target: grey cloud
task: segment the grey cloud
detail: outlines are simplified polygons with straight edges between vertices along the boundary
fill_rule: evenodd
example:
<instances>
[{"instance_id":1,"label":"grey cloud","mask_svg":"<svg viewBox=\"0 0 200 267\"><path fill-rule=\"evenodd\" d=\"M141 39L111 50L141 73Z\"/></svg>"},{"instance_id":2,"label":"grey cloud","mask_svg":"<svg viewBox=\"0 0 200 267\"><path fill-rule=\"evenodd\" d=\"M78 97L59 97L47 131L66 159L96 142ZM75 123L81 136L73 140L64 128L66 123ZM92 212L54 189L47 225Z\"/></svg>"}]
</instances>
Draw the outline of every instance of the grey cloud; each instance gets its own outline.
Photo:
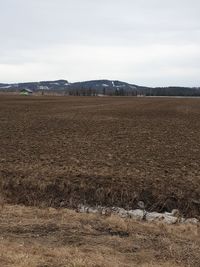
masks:
<instances>
[{"instance_id":1,"label":"grey cloud","mask_svg":"<svg viewBox=\"0 0 200 267\"><path fill-rule=\"evenodd\" d=\"M78 65L96 63L96 72L84 73L86 79L106 76L110 78L115 77L119 79L128 78L132 83L139 77L139 83L152 82L146 69L150 68L157 70L156 83L162 85L171 82L182 85L181 74L177 74L177 81L169 70L179 68L182 74L184 69L184 83L191 84L191 79L195 78L195 83L200 82L200 78L195 76L199 69L197 61L199 57L198 48L195 55L191 47L200 47L200 19L199 15L200 5L199 0L170 0L166 1L154 0L48 0L0 0L0 66L8 65L7 70L0 73L1 81L17 79L24 80L28 77L35 79L42 77L37 73L36 69L31 77L32 66L30 70L30 74L23 78L23 68L24 64L44 66L59 78L63 74L78 80L83 77ZM156 55L155 51L152 61L148 60L148 53L152 53L150 46L163 46L160 51L161 56ZM182 49L181 59L171 55L165 50L171 46L179 55L179 49ZM84 53L87 45L88 58L80 54L80 59L76 58L76 45ZM100 46L106 55L102 54L103 60L99 61L97 56ZM136 61L134 59L135 52L139 48L143 49ZM120 57L118 70L112 64L116 61L115 57ZM116 52L109 57L109 51L116 48ZM188 69L193 70L194 75L189 74L185 76ZM126 53L127 48L131 52L130 61ZM69 61L74 73L68 68ZM20 66L21 72L13 70ZM125 52L125 60L122 59ZM9 64L12 71L9 72ZM162 73L166 70L166 76ZM45 70L41 72L45 75ZM108 71L104 73L103 69ZM67 52L71 51L72 55ZM169 57L167 60L166 53Z\"/></svg>"}]
</instances>

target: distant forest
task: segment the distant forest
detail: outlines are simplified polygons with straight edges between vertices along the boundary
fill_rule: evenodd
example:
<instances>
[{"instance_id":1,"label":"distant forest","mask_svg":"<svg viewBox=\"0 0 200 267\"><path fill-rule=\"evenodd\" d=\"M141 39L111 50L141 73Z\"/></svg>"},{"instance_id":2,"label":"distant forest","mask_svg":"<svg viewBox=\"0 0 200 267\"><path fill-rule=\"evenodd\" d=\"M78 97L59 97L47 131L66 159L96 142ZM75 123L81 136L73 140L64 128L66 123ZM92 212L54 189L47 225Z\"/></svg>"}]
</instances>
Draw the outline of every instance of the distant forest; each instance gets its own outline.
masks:
<instances>
[{"instance_id":1,"label":"distant forest","mask_svg":"<svg viewBox=\"0 0 200 267\"><path fill-rule=\"evenodd\" d=\"M80 82L70 83L66 80L57 80L55 81L49 81L33 82L10 84L0 84L0 92L11 92L20 93L21 90L30 90L34 93L41 94L58 94L76 96L132 96L195 96L200 96L200 87L180 87L176 86L166 87L146 87L115 80L116 81L106 80L96 80Z\"/></svg>"},{"instance_id":2,"label":"distant forest","mask_svg":"<svg viewBox=\"0 0 200 267\"><path fill-rule=\"evenodd\" d=\"M134 89L130 90L121 88L119 89L115 89L103 88L102 90L98 90L90 88L83 88L75 89L75 88L64 90L63 91L66 95L81 96L95 96L99 95L118 96L200 96L200 88L193 88L173 87L159 87L157 88L142 88Z\"/></svg>"}]
</instances>

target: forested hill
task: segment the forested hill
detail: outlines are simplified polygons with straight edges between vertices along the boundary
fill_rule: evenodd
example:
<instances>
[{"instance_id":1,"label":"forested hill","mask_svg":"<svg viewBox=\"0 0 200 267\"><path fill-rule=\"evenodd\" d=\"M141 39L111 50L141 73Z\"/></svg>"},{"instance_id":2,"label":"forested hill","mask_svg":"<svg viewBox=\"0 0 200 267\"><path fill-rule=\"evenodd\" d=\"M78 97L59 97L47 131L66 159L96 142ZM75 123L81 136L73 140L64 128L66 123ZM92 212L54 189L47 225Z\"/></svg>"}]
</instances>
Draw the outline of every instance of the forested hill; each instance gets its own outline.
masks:
<instances>
[{"instance_id":1,"label":"forested hill","mask_svg":"<svg viewBox=\"0 0 200 267\"><path fill-rule=\"evenodd\" d=\"M200 87L179 87L175 86L167 87L149 87L141 86L120 81L116 80L95 80L71 83L66 80L58 80L54 81L45 81L35 82L17 83L7 84L0 83L0 92L19 92L23 89L28 89L34 92L46 92L44 91L61 93L67 95L99 95L134 96L138 95L151 96L200 96Z\"/></svg>"}]
</instances>

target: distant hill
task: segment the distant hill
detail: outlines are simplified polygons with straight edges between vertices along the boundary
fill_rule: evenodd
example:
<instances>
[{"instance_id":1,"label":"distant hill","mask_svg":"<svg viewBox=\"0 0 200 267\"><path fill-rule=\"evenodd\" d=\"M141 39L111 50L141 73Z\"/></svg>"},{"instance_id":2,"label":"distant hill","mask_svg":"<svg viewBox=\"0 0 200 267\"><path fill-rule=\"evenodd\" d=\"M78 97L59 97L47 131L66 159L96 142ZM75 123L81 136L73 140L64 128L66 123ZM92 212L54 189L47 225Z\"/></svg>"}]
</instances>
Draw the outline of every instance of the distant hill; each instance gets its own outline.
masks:
<instances>
[{"instance_id":1,"label":"distant hill","mask_svg":"<svg viewBox=\"0 0 200 267\"><path fill-rule=\"evenodd\" d=\"M0 83L0 91L9 92L17 92L23 89L28 89L34 92L44 91L61 93L68 95L105 95L134 96L138 95L153 96L200 96L200 87L176 87L178 86L170 87L148 87L131 84L122 81L114 80L94 80L79 82L71 83L66 80L56 80L54 81L49 81L31 82L10 84L6 83L7 84Z\"/></svg>"},{"instance_id":2,"label":"distant hill","mask_svg":"<svg viewBox=\"0 0 200 267\"><path fill-rule=\"evenodd\" d=\"M0 84L0 90L8 90L9 88L9 91L17 91L23 89L29 89L33 91L44 90L57 90L63 89L69 84L67 80L57 80L55 81L49 81L31 82L22 83L8 84Z\"/></svg>"}]
</instances>

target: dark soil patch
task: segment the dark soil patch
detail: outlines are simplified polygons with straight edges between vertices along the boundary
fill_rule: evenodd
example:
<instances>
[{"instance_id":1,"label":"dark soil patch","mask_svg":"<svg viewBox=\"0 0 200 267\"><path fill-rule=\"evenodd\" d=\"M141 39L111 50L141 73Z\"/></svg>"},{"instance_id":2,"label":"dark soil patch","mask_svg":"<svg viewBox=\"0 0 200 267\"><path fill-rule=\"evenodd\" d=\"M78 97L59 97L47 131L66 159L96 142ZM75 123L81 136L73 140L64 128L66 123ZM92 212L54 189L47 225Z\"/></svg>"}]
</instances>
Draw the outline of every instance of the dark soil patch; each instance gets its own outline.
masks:
<instances>
[{"instance_id":1,"label":"dark soil patch","mask_svg":"<svg viewBox=\"0 0 200 267\"><path fill-rule=\"evenodd\" d=\"M170 211L174 208L180 209L184 216L200 216L200 210L200 99L137 98L124 98L110 97L106 98L84 97L34 97L26 98L14 96L12 97L0 96L0 190L7 202L36 206L75 207L80 203L86 203L90 205L120 206L126 208L136 208L138 200L143 200L149 210Z\"/></svg>"}]
</instances>

